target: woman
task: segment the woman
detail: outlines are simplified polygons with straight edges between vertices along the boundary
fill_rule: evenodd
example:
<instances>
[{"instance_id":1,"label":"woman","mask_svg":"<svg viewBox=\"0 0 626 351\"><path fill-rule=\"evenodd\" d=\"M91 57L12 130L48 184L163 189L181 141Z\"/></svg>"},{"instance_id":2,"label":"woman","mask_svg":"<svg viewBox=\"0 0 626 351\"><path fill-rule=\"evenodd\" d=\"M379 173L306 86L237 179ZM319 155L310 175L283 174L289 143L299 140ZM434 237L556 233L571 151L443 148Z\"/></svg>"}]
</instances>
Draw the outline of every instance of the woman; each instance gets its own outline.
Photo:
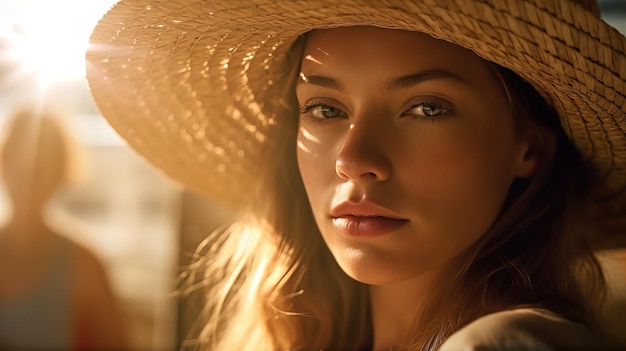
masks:
<instances>
[{"instance_id":1,"label":"woman","mask_svg":"<svg viewBox=\"0 0 626 351\"><path fill-rule=\"evenodd\" d=\"M239 212L241 221L208 237L199 265L205 270L191 272L190 280L207 286L207 322L195 345L213 349L288 350L487 349L585 349L601 347L604 337L598 311L606 285L593 250L624 245L625 176L624 149L626 38L599 19L598 5L590 1L336 1L154 2L122 0L102 19L92 35L87 74L94 98L106 118L135 149L177 181Z\"/></svg>"}]
</instances>

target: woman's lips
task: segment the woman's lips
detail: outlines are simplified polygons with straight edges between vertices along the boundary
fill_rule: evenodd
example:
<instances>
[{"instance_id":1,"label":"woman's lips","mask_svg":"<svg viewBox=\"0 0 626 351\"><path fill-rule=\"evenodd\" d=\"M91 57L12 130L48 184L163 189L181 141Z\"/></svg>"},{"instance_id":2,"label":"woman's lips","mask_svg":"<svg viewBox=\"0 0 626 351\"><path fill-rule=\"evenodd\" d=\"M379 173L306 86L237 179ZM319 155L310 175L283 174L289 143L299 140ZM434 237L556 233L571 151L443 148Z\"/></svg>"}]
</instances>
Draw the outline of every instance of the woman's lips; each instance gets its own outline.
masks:
<instances>
[{"instance_id":1,"label":"woman's lips","mask_svg":"<svg viewBox=\"0 0 626 351\"><path fill-rule=\"evenodd\" d=\"M371 216L345 215L344 216L334 217L332 219L333 224L343 233L349 236L360 237L373 237L383 235L394 231L407 224L408 220L379 216Z\"/></svg>"}]
</instances>

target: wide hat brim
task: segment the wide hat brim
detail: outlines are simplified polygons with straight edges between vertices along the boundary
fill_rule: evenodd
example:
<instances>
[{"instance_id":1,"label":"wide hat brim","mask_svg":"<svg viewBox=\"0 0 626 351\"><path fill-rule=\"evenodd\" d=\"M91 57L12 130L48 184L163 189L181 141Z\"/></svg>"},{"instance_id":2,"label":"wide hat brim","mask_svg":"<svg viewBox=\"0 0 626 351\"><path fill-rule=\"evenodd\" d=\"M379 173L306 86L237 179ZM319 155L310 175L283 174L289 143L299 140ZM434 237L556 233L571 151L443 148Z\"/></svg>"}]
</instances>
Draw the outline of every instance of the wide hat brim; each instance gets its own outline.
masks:
<instances>
[{"instance_id":1,"label":"wide hat brim","mask_svg":"<svg viewBox=\"0 0 626 351\"><path fill-rule=\"evenodd\" d=\"M289 78L294 63L285 61L289 49L298 36L312 29L356 25L375 26L423 32L469 49L484 58L514 71L534 85L558 111L564 130L603 183L594 190L597 245L602 248L626 246L626 38L600 19L595 11L569 1L467 0L295 0L210 0L123 0L112 8L97 25L92 35L87 58L87 78L97 106L115 130L140 154L173 179L225 206L235 210L244 208L259 185L256 179L263 144L273 142L268 136L278 122L273 113L278 103L276 96Z\"/></svg>"}]
</instances>

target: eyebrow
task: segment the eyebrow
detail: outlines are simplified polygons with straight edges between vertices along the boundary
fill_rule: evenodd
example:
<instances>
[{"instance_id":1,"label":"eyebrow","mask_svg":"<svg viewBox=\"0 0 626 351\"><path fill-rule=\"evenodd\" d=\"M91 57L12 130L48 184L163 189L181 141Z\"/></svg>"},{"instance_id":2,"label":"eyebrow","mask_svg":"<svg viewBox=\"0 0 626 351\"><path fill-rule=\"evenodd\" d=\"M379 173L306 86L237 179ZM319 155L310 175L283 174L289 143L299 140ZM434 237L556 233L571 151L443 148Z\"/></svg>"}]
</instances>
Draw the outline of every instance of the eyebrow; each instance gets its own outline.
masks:
<instances>
[{"instance_id":1,"label":"eyebrow","mask_svg":"<svg viewBox=\"0 0 626 351\"><path fill-rule=\"evenodd\" d=\"M428 80L445 79L452 80L463 84L470 85L470 82L461 76L448 70L442 69L431 69L391 79L385 84L385 90L394 90L413 86Z\"/></svg>"},{"instance_id":2,"label":"eyebrow","mask_svg":"<svg viewBox=\"0 0 626 351\"><path fill-rule=\"evenodd\" d=\"M469 81L461 76L448 70L442 69L431 69L422 71L391 79L384 84L384 88L387 90L395 90L405 88L416 85L427 80L444 79L452 80L467 85L472 85ZM300 83L306 83L328 88L344 92L344 86L342 82L332 77L321 75L310 75L310 76L300 73Z\"/></svg>"},{"instance_id":3,"label":"eyebrow","mask_svg":"<svg viewBox=\"0 0 626 351\"><path fill-rule=\"evenodd\" d=\"M309 76L302 73L300 73L300 78L299 83L306 83L315 85L336 90L344 92L344 88L343 83L336 79L328 76L320 75L313 75Z\"/></svg>"}]
</instances>

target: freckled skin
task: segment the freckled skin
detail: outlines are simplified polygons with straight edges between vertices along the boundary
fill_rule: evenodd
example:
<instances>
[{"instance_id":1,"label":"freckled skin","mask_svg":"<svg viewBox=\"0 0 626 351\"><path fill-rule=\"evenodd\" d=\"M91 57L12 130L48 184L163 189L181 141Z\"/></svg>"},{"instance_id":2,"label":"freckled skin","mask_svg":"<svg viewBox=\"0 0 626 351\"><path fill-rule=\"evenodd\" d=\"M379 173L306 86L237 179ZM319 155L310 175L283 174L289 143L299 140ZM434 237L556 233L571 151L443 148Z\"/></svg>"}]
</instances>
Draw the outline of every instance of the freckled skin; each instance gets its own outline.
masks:
<instances>
[{"instance_id":1,"label":"freckled skin","mask_svg":"<svg viewBox=\"0 0 626 351\"><path fill-rule=\"evenodd\" d=\"M302 60L301 77L296 93L302 110L298 138L298 163L316 222L330 250L343 270L354 279L370 284L389 284L417 277L428 271L440 268L480 238L494 221L512 181L517 177L529 177L534 171L536 160L528 156L528 141L515 130L510 106L497 76L484 61L469 51L419 33L367 27L350 27L315 31L308 38ZM332 222L330 211L335 204L348 201L357 203L362 200L373 202L406 219L406 224L388 234L365 238L344 235ZM426 79L411 85L389 90L388 83L392 79L429 70L451 72L460 79L445 77ZM319 76L330 77L335 84L319 83Z\"/></svg>"}]
</instances>

